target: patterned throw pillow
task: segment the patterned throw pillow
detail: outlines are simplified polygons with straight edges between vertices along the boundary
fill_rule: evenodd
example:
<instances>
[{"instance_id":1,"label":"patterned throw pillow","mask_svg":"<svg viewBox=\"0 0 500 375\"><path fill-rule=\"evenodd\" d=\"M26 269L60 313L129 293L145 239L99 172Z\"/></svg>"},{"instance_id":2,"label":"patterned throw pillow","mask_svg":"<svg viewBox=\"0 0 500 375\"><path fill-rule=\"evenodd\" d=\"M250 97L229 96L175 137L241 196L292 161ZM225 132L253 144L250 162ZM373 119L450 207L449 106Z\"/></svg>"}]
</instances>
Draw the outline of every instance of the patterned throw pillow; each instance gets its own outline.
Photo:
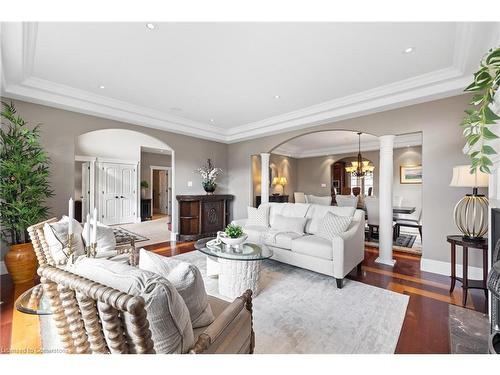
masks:
<instances>
[{"instance_id":1,"label":"patterned throw pillow","mask_svg":"<svg viewBox=\"0 0 500 375\"><path fill-rule=\"evenodd\" d=\"M332 240L340 234L346 231L352 221L352 217L339 216L332 213L328 212L323 219L319 227L318 236L330 240Z\"/></svg>"},{"instance_id":2,"label":"patterned throw pillow","mask_svg":"<svg viewBox=\"0 0 500 375\"><path fill-rule=\"evenodd\" d=\"M247 209L248 219L245 226L262 226L269 227L269 205L260 204L259 208L249 207Z\"/></svg>"}]
</instances>

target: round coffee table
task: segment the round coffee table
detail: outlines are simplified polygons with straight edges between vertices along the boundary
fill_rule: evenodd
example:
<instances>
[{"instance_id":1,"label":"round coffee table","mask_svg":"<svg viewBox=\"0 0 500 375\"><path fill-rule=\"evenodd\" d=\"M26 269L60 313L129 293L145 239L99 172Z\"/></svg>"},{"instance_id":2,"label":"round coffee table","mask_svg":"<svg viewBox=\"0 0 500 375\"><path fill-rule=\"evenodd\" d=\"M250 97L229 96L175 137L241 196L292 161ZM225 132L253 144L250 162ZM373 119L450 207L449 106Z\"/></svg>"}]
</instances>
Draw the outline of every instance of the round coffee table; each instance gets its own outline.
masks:
<instances>
[{"instance_id":1,"label":"round coffee table","mask_svg":"<svg viewBox=\"0 0 500 375\"><path fill-rule=\"evenodd\" d=\"M207 255L209 259L216 259L219 266L218 276L219 280L219 294L232 299L238 297L244 293L247 289L251 289L255 296L259 291L259 283L261 266L262 260L271 258L274 252L265 245L259 245L252 243L245 243L236 248L228 246L222 243L218 244L208 243L216 238L212 237L199 240L195 243L195 248L199 251Z\"/></svg>"}]
</instances>

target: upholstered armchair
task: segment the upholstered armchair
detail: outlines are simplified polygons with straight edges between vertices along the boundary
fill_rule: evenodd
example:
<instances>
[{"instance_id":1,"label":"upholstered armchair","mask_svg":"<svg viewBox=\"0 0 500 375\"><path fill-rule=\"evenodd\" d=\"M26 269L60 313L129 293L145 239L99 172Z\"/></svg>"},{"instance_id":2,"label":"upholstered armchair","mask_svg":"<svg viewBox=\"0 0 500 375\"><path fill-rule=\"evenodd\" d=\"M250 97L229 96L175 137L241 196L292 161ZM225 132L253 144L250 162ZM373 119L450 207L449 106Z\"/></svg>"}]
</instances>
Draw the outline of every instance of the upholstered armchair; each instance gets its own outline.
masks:
<instances>
[{"instance_id":1,"label":"upholstered armchair","mask_svg":"<svg viewBox=\"0 0 500 375\"><path fill-rule=\"evenodd\" d=\"M156 353L154 340L151 332L165 327L153 327L157 322L148 320L143 297L139 295L134 296L72 273L68 271L46 264L39 267L38 271L45 292L48 296L59 338L66 353L77 354L99 353L104 354L125 354L130 353L139 354ZM199 354L253 354L255 340L252 323L252 292L248 289L242 296L237 298L231 303L209 296L209 300L215 319L210 325L193 330L195 344L184 353ZM167 314L168 307L164 307Z\"/></svg>"}]
</instances>

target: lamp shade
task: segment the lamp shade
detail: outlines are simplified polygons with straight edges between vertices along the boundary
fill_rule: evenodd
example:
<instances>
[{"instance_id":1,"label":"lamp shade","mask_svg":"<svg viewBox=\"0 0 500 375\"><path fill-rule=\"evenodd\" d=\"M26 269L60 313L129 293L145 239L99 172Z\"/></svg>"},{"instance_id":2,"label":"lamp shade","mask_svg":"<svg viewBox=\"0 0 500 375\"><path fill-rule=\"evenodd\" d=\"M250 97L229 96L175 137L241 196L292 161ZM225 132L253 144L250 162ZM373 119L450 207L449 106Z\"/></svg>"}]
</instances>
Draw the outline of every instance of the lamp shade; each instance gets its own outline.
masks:
<instances>
[{"instance_id":1,"label":"lamp shade","mask_svg":"<svg viewBox=\"0 0 500 375\"><path fill-rule=\"evenodd\" d=\"M488 187L488 174L482 172L478 170L474 173L470 173L470 165L461 165L453 168L453 175L449 186L456 187L473 187L471 188L480 187Z\"/></svg>"},{"instance_id":2,"label":"lamp shade","mask_svg":"<svg viewBox=\"0 0 500 375\"><path fill-rule=\"evenodd\" d=\"M272 181L273 186L274 185L278 185L279 183L279 177L274 177Z\"/></svg>"},{"instance_id":3,"label":"lamp shade","mask_svg":"<svg viewBox=\"0 0 500 375\"><path fill-rule=\"evenodd\" d=\"M285 177L281 177L279 183L279 184L283 186L287 184L287 178Z\"/></svg>"}]
</instances>

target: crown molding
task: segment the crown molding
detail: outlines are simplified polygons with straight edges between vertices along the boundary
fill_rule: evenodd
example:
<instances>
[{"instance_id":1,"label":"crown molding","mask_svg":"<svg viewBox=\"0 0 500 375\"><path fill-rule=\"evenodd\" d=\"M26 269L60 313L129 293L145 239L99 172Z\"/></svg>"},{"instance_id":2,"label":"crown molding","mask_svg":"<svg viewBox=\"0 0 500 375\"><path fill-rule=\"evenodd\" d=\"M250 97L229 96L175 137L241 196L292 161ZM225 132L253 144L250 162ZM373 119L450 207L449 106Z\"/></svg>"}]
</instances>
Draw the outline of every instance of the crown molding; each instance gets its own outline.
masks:
<instances>
[{"instance_id":1,"label":"crown molding","mask_svg":"<svg viewBox=\"0 0 500 375\"><path fill-rule=\"evenodd\" d=\"M200 138L226 143L233 143L263 136L320 125L447 97L461 94L470 79L464 74L470 45L473 41L474 25L466 23L457 24L453 61L450 67L354 94L230 129L226 129L137 105L38 78L32 75L35 57L38 26L36 22L2 24L2 48L12 53L3 53L1 66L2 72L2 95L12 98L86 114Z\"/></svg>"},{"instance_id":2,"label":"crown molding","mask_svg":"<svg viewBox=\"0 0 500 375\"><path fill-rule=\"evenodd\" d=\"M271 153L299 159L304 158L316 157L334 155L339 155L349 153L358 153L358 144L350 144L324 148L307 149L303 151L297 152L294 150L287 148L286 145L280 146L272 151ZM398 135L395 139L393 148L404 148L410 146L422 146L422 136L419 132L410 134ZM380 144L378 140L376 141L368 141L370 142L363 141L361 145L361 152L380 150Z\"/></svg>"}]
</instances>

